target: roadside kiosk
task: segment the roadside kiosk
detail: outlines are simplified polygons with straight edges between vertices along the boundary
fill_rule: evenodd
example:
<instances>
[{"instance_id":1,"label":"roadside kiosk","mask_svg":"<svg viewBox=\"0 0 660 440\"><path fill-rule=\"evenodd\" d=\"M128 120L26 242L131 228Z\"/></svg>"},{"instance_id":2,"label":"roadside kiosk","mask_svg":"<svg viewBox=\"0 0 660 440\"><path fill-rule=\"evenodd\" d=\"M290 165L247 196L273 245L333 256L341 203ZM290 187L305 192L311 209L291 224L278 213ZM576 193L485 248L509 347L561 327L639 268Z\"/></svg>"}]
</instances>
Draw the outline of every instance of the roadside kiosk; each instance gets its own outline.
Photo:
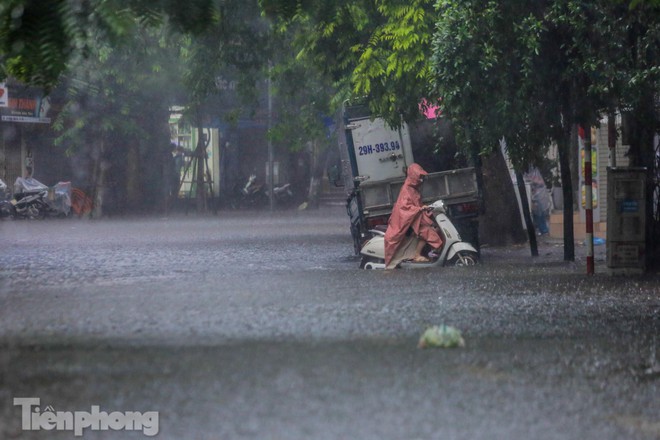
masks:
<instances>
[{"instance_id":1,"label":"roadside kiosk","mask_svg":"<svg viewBox=\"0 0 660 440\"><path fill-rule=\"evenodd\" d=\"M645 271L646 250L645 245L646 231L646 168L640 167L609 167L607 177L608 183L607 228L607 265L609 273L613 275L639 274Z\"/></svg>"}]
</instances>

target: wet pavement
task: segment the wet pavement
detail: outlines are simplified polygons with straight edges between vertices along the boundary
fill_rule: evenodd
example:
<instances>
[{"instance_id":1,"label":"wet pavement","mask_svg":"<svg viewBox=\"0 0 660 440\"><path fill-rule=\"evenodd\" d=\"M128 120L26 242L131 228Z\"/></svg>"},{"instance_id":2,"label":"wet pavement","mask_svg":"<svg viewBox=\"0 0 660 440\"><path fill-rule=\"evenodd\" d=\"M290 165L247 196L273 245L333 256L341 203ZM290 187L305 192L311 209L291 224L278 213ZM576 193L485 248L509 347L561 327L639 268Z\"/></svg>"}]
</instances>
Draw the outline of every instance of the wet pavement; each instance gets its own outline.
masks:
<instances>
[{"instance_id":1,"label":"wet pavement","mask_svg":"<svg viewBox=\"0 0 660 440\"><path fill-rule=\"evenodd\" d=\"M585 276L584 246L576 245L577 262L563 262L561 242L542 240L539 257L530 258L528 246L483 247L481 266L383 272L358 270L343 207L315 211L266 213L224 212L203 218L181 216L92 221L0 222L0 439L75 438L71 431L23 431L20 408L12 403L15 397L39 397L42 410L49 405L56 411L89 411L94 404L106 411L158 411L158 439L660 439L660 277L656 275L613 277L605 273L605 247L596 246L596 276ZM417 339L426 326L445 323L463 330L466 348L444 350L417 350ZM141 431L86 431L84 438L146 438Z\"/></svg>"}]
</instances>

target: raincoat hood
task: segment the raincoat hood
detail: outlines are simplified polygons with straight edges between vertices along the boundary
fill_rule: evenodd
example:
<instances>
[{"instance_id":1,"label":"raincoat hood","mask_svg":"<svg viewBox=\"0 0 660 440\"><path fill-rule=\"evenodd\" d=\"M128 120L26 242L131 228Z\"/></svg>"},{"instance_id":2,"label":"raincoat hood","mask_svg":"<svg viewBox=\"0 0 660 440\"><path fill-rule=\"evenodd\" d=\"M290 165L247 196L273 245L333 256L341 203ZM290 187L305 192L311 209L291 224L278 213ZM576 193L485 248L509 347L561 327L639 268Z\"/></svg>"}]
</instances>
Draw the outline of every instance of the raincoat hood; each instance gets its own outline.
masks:
<instances>
[{"instance_id":1,"label":"raincoat hood","mask_svg":"<svg viewBox=\"0 0 660 440\"><path fill-rule=\"evenodd\" d=\"M423 176L429 175L419 164L413 163L408 167L407 172L407 176L405 184L418 188L420 187L423 181Z\"/></svg>"}]
</instances>

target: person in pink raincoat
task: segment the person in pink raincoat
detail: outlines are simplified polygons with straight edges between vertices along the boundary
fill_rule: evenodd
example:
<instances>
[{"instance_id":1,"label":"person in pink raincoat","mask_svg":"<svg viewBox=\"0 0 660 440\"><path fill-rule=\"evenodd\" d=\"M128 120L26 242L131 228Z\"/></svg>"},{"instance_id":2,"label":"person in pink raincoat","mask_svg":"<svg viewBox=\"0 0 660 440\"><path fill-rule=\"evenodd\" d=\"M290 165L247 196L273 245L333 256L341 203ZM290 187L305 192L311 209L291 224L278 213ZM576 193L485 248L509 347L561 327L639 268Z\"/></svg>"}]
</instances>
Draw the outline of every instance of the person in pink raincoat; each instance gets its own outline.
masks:
<instances>
[{"instance_id":1,"label":"person in pink raincoat","mask_svg":"<svg viewBox=\"0 0 660 440\"><path fill-rule=\"evenodd\" d=\"M434 227L434 223L427 206L422 205L421 186L427 173L420 165L413 163L407 168L407 177L400 191L388 223L388 227L384 237L385 243L385 264L388 269L396 267L402 260L411 258L414 262L428 262L429 259L421 255L422 249L428 243L433 249L438 249L442 246L443 241ZM415 247L404 246L409 231L420 239Z\"/></svg>"}]
</instances>

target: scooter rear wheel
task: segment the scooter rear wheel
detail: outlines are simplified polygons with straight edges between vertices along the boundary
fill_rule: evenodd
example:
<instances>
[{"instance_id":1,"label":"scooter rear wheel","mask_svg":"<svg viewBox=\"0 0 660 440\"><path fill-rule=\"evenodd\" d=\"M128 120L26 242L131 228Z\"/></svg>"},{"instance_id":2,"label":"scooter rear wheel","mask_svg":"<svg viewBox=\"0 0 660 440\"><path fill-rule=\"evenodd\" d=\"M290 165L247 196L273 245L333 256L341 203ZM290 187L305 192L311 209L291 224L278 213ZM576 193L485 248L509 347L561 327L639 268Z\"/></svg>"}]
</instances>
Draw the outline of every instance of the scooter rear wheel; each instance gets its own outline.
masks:
<instances>
[{"instance_id":1,"label":"scooter rear wheel","mask_svg":"<svg viewBox=\"0 0 660 440\"><path fill-rule=\"evenodd\" d=\"M378 258L363 256L360 263L360 269L369 269L372 267L368 267L368 263L384 264L384 260Z\"/></svg>"},{"instance_id":2,"label":"scooter rear wheel","mask_svg":"<svg viewBox=\"0 0 660 440\"><path fill-rule=\"evenodd\" d=\"M467 266L475 266L478 262L478 254L475 252L465 250L461 250L456 253L448 263L447 265L452 266L456 266L460 267Z\"/></svg>"}]
</instances>

